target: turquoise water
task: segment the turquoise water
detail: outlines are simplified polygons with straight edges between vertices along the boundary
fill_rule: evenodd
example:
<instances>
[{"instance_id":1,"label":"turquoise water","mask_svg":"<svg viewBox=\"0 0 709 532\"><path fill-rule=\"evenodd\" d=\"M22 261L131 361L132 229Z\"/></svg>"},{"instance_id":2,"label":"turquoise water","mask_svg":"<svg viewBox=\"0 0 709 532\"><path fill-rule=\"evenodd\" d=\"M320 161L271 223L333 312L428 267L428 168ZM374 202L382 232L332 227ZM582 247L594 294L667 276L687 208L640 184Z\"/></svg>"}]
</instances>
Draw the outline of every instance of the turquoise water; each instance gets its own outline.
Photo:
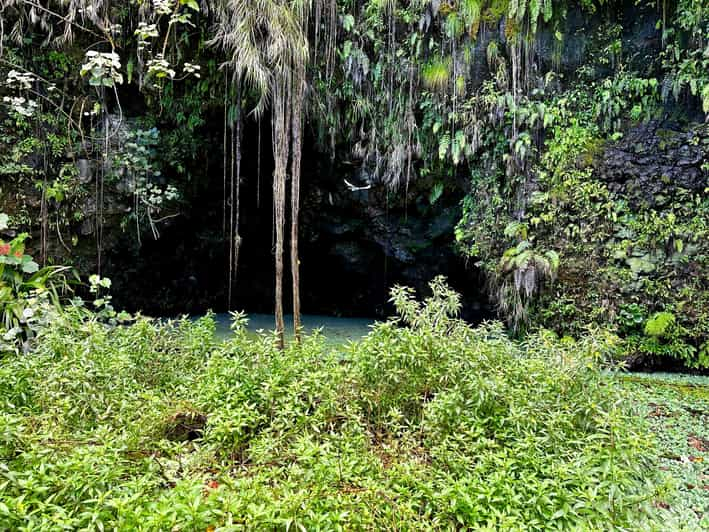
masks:
<instances>
[{"instance_id":1,"label":"turquoise water","mask_svg":"<svg viewBox=\"0 0 709 532\"><path fill-rule=\"evenodd\" d=\"M367 318L346 318L318 315L303 315L301 322L306 333L310 333L316 329L321 329L323 334L329 343L343 343L349 340L358 340L369 332L374 320ZM259 331L272 331L275 325L274 316L267 314L248 314L248 320L247 329L255 333ZM231 333L230 329L231 319L230 314L215 314L215 319L217 326L217 335L222 338L226 337ZM293 315L286 315L285 319L288 336L293 336Z\"/></svg>"}]
</instances>

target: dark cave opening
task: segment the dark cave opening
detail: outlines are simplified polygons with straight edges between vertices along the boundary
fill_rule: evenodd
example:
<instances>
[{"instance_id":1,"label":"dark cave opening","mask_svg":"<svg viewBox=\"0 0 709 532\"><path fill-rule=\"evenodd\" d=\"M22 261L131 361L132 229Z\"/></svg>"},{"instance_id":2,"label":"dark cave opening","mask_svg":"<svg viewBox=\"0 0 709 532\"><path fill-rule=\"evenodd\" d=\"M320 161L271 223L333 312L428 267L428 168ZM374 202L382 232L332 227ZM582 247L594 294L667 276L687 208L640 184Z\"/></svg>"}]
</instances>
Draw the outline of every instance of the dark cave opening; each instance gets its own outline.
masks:
<instances>
[{"instance_id":1,"label":"dark cave opening","mask_svg":"<svg viewBox=\"0 0 709 532\"><path fill-rule=\"evenodd\" d=\"M379 318L390 314L389 289L396 284L411 286L425 297L428 281L442 274L463 297L463 318L475 322L492 316L481 273L454 250L454 227L459 217L460 190L443 197L437 205L431 205L425 190L412 189L407 199L376 185L365 191L351 191L343 180L356 181L352 165L335 163L316 149L312 135L304 143L301 195L300 244L302 313ZM215 135L213 152L205 154L204 176L184 185L183 211L162 228L160 239L145 238L139 250L133 245L133 253L125 252L127 241L106 251L105 274L114 280L114 300L120 308L157 316L205 313L208 309L224 313L227 309L228 236L223 231L224 209L231 208L223 202L222 141ZM272 314L274 305L274 250L271 176L273 168L269 126L261 126L260 166L258 158L259 131L255 122L249 121L244 134L242 168L240 233L242 241L231 310ZM291 307L289 242L285 245L284 293L286 313Z\"/></svg>"}]
</instances>

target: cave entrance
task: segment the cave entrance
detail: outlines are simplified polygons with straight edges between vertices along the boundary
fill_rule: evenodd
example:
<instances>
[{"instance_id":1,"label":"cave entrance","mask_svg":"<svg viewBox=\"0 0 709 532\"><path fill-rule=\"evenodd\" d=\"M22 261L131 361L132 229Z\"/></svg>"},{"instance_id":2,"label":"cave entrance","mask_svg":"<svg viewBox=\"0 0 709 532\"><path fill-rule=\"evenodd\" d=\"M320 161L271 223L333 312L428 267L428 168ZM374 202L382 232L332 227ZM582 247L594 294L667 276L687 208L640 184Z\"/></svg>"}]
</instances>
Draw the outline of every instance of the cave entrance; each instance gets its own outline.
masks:
<instances>
[{"instance_id":1,"label":"cave entrance","mask_svg":"<svg viewBox=\"0 0 709 532\"><path fill-rule=\"evenodd\" d=\"M353 192L344 180L362 182L362 176L354 177L355 165L334 161L316 150L311 135L304 144L301 201L300 241L302 313L348 317L380 318L392 313L388 292L394 284L410 285L424 295L427 284L435 275L445 275L453 287L463 295L464 317L474 322L491 315L482 287L482 279L476 268L468 266L454 249L453 229L459 217L460 195L444 197L437 205L430 205L427 193L411 192L407 202L379 187ZM162 229L159 240L145 239L141 248L133 253L107 253L106 274L114 280L115 302L124 309L159 316L227 311L228 242L223 229L222 141L215 133L213 154L205 154L204 170L184 186L183 213ZM274 306L274 246L271 178L273 169L269 124L261 125L260 142L258 125L249 120L244 136L242 166L240 260L232 297L232 309L270 315ZM289 247L285 242L284 303L287 313L291 308Z\"/></svg>"}]
</instances>

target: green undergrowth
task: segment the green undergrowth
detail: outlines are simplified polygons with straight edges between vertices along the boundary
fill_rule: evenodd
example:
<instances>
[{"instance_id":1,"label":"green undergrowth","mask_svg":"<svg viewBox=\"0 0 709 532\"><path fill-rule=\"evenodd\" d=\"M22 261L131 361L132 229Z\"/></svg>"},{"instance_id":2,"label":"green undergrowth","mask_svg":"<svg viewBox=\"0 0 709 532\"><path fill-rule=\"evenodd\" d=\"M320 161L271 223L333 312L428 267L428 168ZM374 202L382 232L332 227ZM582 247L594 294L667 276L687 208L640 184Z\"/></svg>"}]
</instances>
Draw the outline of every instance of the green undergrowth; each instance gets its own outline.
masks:
<instances>
[{"instance_id":1,"label":"green undergrowth","mask_svg":"<svg viewBox=\"0 0 709 532\"><path fill-rule=\"evenodd\" d=\"M666 499L654 502L663 514L668 528L674 530L709 530L709 377L687 376L667 374L652 375L628 375L620 378L624 388L630 393L639 412L649 423L652 433L657 436L659 459L658 469L671 481L675 488Z\"/></svg>"},{"instance_id":2,"label":"green undergrowth","mask_svg":"<svg viewBox=\"0 0 709 532\"><path fill-rule=\"evenodd\" d=\"M201 530L484 529L663 530L663 505L673 496L658 464L655 443L637 409L629 385L610 378L597 367L610 349L600 334L563 342L547 332L529 336L523 344L510 340L501 324L491 323L474 328L452 317L459 308L458 296L436 280L431 298L419 303L406 288L392 293L400 318L376 325L366 338L338 349L326 348L323 337L314 334L280 352L272 335L251 336L237 319L233 338L217 341L213 317L164 324L141 318L128 327L109 327L94 319L73 317L70 310L39 337L34 353L8 356L0 363L0 530L116 529L121 530Z\"/></svg>"}]
</instances>

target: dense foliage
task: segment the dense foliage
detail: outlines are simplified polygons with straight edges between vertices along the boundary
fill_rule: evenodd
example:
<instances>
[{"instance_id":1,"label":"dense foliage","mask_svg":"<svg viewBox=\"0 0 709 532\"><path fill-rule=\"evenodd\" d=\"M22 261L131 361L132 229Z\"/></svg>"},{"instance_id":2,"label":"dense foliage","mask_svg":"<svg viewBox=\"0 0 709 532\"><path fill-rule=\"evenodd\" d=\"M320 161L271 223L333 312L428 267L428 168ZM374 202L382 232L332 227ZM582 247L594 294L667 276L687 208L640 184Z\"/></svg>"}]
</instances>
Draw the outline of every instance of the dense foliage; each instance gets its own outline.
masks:
<instances>
[{"instance_id":1,"label":"dense foliage","mask_svg":"<svg viewBox=\"0 0 709 532\"><path fill-rule=\"evenodd\" d=\"M68 267L46 267L41 269L31 256L25 253L24 242L29 235L22 233L7 242L0 239L0 353L7 351L19 351L40 330L47 325L59 310L60 304L60 292L63 296L68 289ZM7 229L8 216L0 211L0 232Z\"/></svg>"},{"instance_id":2,"label":"dense foliage","mask_svg":"<svg viewBox=\"0 0 709 532\"><path fill-rule=\"evenodd\" d=\"M240 315L234 320L235 337L220 343L214 339L214 321L209 317L161 324L142 318L128 327L111 327L81 311L69 309L43 334L33 355L4 357L0 371L0 523L17 530L97 528L130 530L275 528L322 529L367 528L453 529L461 526L511 530L549 529L660 529L655 501L665 493L655 469L652 440L633 416L627 396L597 368L614 345L600 333L575 341L559 341L548 333L532 334L522 345L510 341L499 323L473 328L453 318L460 299L439 280L432 285L433 295L420 304L406 288L393 291L399 317L376 326L364 340L328 352L318 334L279 351L275 335L247 335Z\"/></svg>"},{"instance_id":3,"label":"dense foliage","mask_svg":"<svg viewBox=\"0 0 709 532\"><path fill-rule=\"evenodd\" d=\"M181 203L182 192L212 179L215 160L209 156L215 142L223 143L219 165L224 188L223 239L229 250L229 291L239 255L240 142L245 109L264 110L272 97L282 103L273 123L278 200L276 232L277 259L282 256L285 182L289 158L288 127L307 117L307 128L322 152L345 167L355 166L366 183L408 200L413 182L432 205L443 195L467 192L456 236L461 253L483 269L499 312L515 332L542 325L576 337L590 321L612 327L626 338L627 357L671 356L692 367L708 367L707 191L709 131L701 122L709 111L709 15L703 0L654 1L472 0L450 3L419 1L247 2L168 0L123 3L51 1L44 10L25 0L3 0L2 71L4 111L0 131L0 207L12 214L15 225L35 230L42 265L54 255L75 257L100 275L105 223L135 230L137 244L149 234L157 238L162 224L190 206ZM633 154L632 164L645 165L643 176L607 172L609 158L620 149ZM291 173L300 173L300 130L293 130ZM672 314L664 329L653 329L653 319ZM652 159L656 151L666 152L666 166Z\"/></svg>"},{"instance_id":4,"label":"dense foliage","mask_svg":"<svg viewBox=\"0 0 709 532\"><path fill-rule=\"evenodd\" d=\"M487 529L658 530L707 528L707 403L703 391L680 396L667 382L659 389L603 371L617 361L669 356L692 368L709 368L709 87L709 11L704 0L463 0L457 1L325 0L71 0L0 0L0 213L0 257L0 529L230 530L235 529ZM299 300L298 221L302 144L316 145L314 157L328 160L349 191L405 205L410 201L432 212L442 197L463 198L455 238L459 252L482 271L502 321L472 327L457 319L461 300L439 277L422 303L405 287L391 292L397 315L357 342L332 348L317 334L283 348L283 246L290 239L296 335ZM249 334L235 313L232 338L217 341L212 317L164 323L115 311L104 275L105 228L120 228L131 237L121 254L138 254L145 238L158 238L164 225L192 207L186 199L194 189L222 190L220 244L228 256L225 298L230 309L240 250L241 188L244 128L258 132L255 179L261 180L261 130L271 131L277 335ZM91 310L79 298L60 304L70 270L51 265L73 260L90 278ZM290 213L290 238L283 229Z\"/></svg>"}]
</instances>

